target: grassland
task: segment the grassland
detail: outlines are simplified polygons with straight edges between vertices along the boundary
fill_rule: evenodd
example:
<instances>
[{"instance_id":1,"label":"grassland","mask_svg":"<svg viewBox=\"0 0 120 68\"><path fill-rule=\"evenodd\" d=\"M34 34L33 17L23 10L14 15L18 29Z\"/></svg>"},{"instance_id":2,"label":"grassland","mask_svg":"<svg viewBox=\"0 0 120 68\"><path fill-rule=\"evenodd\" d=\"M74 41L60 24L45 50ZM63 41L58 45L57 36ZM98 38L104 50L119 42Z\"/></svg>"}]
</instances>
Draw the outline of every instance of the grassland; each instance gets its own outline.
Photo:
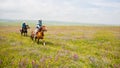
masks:
<instances>
[{"instance_id":1,"label":"grassland","mask_svg":"<svg viewBox=\"0 0 120 68\"><path fill-rule=\"evenodd\" d=\"M46 43L46 44L44 47L41 43L43 42L40 42L40 44L38 44L34 41L31 40L29 36L31 31L35 29L33 27L27 31L29 31L29 32L27 37L21 36L19 31L20 27L21 26L14 26L10 25L12 26L0 26L0 68L119 68L120 66L120 27L118 26L108 26L104 27L100 26L99 27L95 26L47 26L48 30L49 31L45 32L45 37L44 39Z\"/></svg>"}]
</instances>

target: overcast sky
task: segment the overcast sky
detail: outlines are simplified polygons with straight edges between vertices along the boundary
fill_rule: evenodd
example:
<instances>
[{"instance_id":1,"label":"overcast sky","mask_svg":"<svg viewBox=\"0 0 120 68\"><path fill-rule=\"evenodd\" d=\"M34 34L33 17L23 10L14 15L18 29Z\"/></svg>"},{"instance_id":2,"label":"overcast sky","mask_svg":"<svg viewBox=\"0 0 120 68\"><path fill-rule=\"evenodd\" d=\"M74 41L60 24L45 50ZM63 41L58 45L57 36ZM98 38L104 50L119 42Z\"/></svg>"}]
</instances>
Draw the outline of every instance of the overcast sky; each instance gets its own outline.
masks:
<instances>
[{"instance_id":1,"label":"overcast sky","mask_svg":"<svg viewBox=\"0 0 120 68\"><path fill-rule=\"evenodd\" d=\"M96 23L114 24L120 24L120 0L0 0L0 19L23 19L36 20L40 19L44 20L61 21L77 22Z\"/></svg>"}]
</instances>

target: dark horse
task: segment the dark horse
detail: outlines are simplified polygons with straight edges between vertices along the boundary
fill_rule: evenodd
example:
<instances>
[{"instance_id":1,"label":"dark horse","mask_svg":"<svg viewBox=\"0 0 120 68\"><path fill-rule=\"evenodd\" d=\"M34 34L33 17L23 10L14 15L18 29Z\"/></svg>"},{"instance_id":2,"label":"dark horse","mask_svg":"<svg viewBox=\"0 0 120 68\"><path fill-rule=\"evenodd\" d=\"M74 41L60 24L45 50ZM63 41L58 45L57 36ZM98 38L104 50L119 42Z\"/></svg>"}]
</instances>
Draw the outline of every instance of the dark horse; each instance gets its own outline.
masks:
<instances>
[{"instance_id":1,"label":"dark horse","mask_svg":"<svg viewBox=\"0 0 120 68\"><path fill-rule=\"evenodd\" d=\"M21 35L27 36L27 29L31 28L28 26L30 25L26 25L26 27L22 29L20 29Z\"/></svg>"},{"instance_id":2,"label":"dark horse","mask_svg":"<svg viewBox=\"0 0 120 68\"><path fill-rule=\"evenodd\" d=\"M44 32L47 31L47 27L46 26L42 26L38 31L36 34L36 37L35 35L35 34L32 30L31 35L31 39L34 40L35 38L35 42L37 39L37 43L39 43L39 40L42 39L43 41L43 45L45 45L45 43L43 39L44 39ZM34 37L34 36L35 36L35 37Z\"/></svg>"}]
</instances>

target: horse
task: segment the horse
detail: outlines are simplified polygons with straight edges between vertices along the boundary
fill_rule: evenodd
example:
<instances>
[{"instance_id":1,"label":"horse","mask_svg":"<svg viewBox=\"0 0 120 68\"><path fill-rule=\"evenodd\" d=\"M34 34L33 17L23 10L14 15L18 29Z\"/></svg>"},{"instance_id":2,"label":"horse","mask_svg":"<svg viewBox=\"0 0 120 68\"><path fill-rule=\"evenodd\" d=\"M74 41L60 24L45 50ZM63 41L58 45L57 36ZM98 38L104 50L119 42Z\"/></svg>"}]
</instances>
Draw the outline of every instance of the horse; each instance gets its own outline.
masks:
<instances>
[{"instance_id":1,"label":"horse","mask_svg":"<svg viewBox=\"0 0 120 68\"><path fill-rule=\"evenodd\" d=\"M31 33L31 39L34 40L35 38L35 42L37 39L37 43L39 43L39 40L42 39L43 41L43 45L45 45L45 43L43 39L44 39L44 32L47 31L47 27L45 26L41 26L41 27L36 34L36 37L34 32L33 30ZM35 37L34 37L34 36L35 36Z\"/></svg>"},{"instance_id":2,"label":"horse","mask_svg":"<svg viewBox=\"0 0 120 68\"><path fill-rule=\"evenodd\" d=\"M30 29L29 25L26 25L26 28L20 29L21 35L27 36L27 29Z\"/></svg>"}]
</instances>

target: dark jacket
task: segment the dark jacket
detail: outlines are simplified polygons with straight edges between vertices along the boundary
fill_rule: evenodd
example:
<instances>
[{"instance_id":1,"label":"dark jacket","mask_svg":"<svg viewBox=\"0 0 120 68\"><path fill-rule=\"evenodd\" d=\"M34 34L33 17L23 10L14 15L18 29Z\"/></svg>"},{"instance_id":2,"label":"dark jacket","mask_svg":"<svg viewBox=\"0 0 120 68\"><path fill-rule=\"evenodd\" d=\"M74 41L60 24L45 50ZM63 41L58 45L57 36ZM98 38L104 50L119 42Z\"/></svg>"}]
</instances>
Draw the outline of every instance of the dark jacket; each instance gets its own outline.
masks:
<instances>
[{"instance_id":1,"label":"dark jacket","mask_svg":"<svg viewBox=\"0 0 120 68\"><path fill-rule=\"evenodd\" d=\"M22 25L22 28L26 28L26 24L24 22Z\"/></svg>"}]
</instances>

